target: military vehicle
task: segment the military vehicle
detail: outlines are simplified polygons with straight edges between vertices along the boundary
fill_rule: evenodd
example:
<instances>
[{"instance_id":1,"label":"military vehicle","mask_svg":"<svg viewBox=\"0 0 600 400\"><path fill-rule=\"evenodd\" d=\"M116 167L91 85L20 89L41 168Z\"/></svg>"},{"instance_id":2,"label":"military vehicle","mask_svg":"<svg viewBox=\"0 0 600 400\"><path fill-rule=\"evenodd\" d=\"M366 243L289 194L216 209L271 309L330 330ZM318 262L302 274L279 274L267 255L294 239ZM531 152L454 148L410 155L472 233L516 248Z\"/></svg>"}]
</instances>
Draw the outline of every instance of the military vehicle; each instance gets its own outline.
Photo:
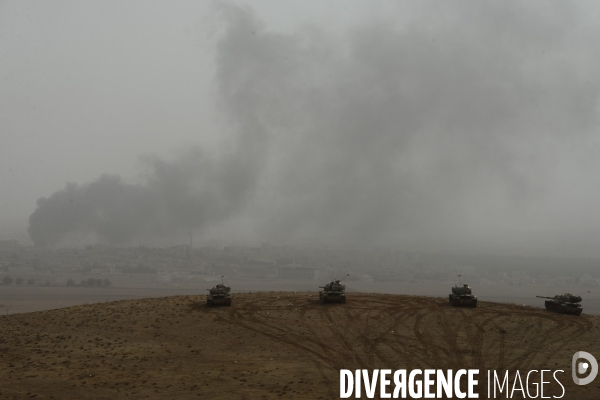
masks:
<instances>
[{"instance_id":1,"label":"military vehicle","mask_svg":"<svg viewBox=\"0 0 600 400\"><path fill-rule=\"evenodd\" d=\"M470 287L467 283L462 286L455 285L452 289L453 294L449 294L449 301L450 305L455 306L464 306L477 307L477 297L473 295Z\"/></svg>"},{"instance_id":2,"label":"military vehicle","mask_svg":"<svg viewBox=\"0 0 600 400\"><path fill-rule=\"evenodd\" d=\"M225 286L225 285L221 283L210 289L206 289L209 290L209 294L207 294L207 306L223 305L227 306L231 306L231 300L230 287Z\"/></svg>"},{"instance_id":3,"label":"military vehicle","mask_svg":"<svg viewBox=\"0 0 600 400\"><path fill-rule=\"evenodd\" d=\"M345 303L346 301L345 286L338 280L329 283L324 286L320 286L323 290L319 292L319 298L322 305L328 302L336 302Z\"/></svg>"},{"instance_id":4,"label":"military vehicle","mask_svg":"<svg viewBox=\"0 0 600 400\"><path fill-rule=\"evenodd\" d=\"M550 299L545 301L545 308L550 311L567 314L580 315L582 312L582 308L581 304L579 304L582 300L581 296L577 296L570 293L565 293L561 295L557 295L553 297L537 296L535 297L541 298Z\"/></svg>"}]
</instances>

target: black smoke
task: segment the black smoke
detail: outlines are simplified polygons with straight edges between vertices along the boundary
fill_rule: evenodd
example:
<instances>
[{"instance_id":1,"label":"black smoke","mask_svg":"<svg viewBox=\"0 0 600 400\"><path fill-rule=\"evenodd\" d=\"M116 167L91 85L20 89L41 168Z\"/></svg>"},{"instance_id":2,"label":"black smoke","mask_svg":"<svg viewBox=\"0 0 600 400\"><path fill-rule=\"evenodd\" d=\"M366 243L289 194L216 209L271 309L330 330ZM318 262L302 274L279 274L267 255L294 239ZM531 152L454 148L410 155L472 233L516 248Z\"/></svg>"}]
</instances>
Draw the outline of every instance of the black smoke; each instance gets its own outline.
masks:
<instances>
[{"instance_id":1,"label":"black smoke","mask_svg":"<svg viewBox=\"0 0 600 400\"><path fill-rule=\"evenodd\" d=\"M597 55L580 44L593 39L592 24L570 3L556 2L540 11L545 2L455 2L451 5L418 1L397 9L397 14L355 25L343 33L333 33L324 27L306 26L290 34L271 31L248 7L219 6L224 27L217 44L217 104L234 135L235 150L230 155L208 156L197 150L176 162L150 161L148 182L135 186L107 176L88 184L70 186L41 201L30 219L30 235L36 244L58 243L63 235L74 231L94 232L102 242L120 243L152 235L167 236L183 230L230 224L233 216L244 218L256 240L325 242L348 244L389 244L477 240L483 233L557 228L574 214L556 199L566 189L580 186L568 177L586 148L598 119ZM492 234L493 241L504 237Z\"/></svg>"},{"instance_id":2,"label":"black smoke","mask_svg":"<svg viewBox=\"0 0 600 400\"><path fill-rule=\"evenodd\" d=\"M55 245L66 239L72 239L77 235L92 235L100 242L118 245L130 244L142 241L158 241L173 238L179 239L190 231L225 219L245 204L256 180L255 173L248 164L233 155L216 160L206 155L198 147L188 150L175 161L171 162L148 156L143 158L146 169L144 181L138 184L125 183L119 176L104 175L92 182L81 185L71 183L47 198L38 199L36 211L30 216L29 234L36 245Z\"/></svg>"}]
</instances>

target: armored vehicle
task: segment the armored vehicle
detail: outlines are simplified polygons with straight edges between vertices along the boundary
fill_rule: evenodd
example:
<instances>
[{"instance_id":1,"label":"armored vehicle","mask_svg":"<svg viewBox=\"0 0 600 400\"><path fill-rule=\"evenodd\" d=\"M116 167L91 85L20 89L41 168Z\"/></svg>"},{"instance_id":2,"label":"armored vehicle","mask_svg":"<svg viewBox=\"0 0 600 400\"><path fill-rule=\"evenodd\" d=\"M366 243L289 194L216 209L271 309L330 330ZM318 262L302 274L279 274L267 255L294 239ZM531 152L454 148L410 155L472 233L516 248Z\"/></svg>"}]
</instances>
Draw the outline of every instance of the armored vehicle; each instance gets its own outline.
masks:
<instances>
[{"instance_id":1,"label":"armored vehicle","mask_svg":"<svg viewBox=\"0 0 600 400\"><path fill-rule=\"evenodd\" d=\"M320 286L323 290L319 292L319 296L321 304L324 304L328 302L336 302L345 303L346 301L345 286L338 280L329 283L324 286Z\"/></svg>"},{"instance_id":2,"label":"armored vehicle","mask_svg":"<svg viewBox=\"0 0 600 400\"><path fill-rule=\"evenodd\" d=\"M225 285L221 283L210 289L206 289L209 290L209 294L207 294L207 305L209 306L220 305L231 306L231 300L230 287L225 286Z\"/></svg>"},{"instance_id":3,"label":"armored vehicle","mask_svg":"<svg viewBox=\"0 0 600 400\"><path fill-rule=\"evenodd\" d=\"M463 286L454 286L452 289L453 294L449 294L449 301L450 305L455 306L464 306L477 307L477 297L473 295L470 286L467 284L463 284Z\"/></svg>"},{"instance_id":4,"label":"armored vehicle","mask_svg":"<svg viewBox=\"0 0 600 400\"><path fill-rule=\"evenodd\" d=\"M537 296L535 297L541 298L550 299L545 301L545 308L550 311L561 313L579 315L582 313L582 307L580 303L583 299L579 296L573 295L570 293L564 293L564 294L551 297Z\"/></svg>"}]
</instances>

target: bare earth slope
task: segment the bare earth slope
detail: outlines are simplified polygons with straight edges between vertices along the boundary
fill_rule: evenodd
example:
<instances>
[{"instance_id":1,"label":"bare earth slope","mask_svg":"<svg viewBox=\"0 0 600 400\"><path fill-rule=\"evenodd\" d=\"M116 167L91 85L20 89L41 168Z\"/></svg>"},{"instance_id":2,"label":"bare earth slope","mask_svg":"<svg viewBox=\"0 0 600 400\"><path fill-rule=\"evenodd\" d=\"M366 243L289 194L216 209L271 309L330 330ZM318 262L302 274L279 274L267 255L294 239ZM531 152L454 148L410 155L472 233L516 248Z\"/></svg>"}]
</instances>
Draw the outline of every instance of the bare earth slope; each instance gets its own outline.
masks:
<instances>
[{"instance_id":1,"label":"bare earth slope","mask_svg":"<svg viewBox=\"0 0 600 400\"><path fill-rule=\"evenodd\" d=\"M482 302L477 309L448 307L447 299L373 294L349 294L347 304L320 305L316 293L269 293L235 294L233 307L206 308L203 296L182 296L122 301L0 317L0 398L108 399L275 398L331 399L339 397L339 369L409 369L422 368L451 369L480 368L480 398L487 398L485 375L488 369L504 370L561 369L565 372L558 375L568 394L563 398L600 399L600 377L587 386L575 386L571 378L571 356L580 349L600 356L600 317L583 315L578 317L550 313L541 309ZM546 385L545 396L562 394L559 385Z\"/></svg>"}]
</instances>

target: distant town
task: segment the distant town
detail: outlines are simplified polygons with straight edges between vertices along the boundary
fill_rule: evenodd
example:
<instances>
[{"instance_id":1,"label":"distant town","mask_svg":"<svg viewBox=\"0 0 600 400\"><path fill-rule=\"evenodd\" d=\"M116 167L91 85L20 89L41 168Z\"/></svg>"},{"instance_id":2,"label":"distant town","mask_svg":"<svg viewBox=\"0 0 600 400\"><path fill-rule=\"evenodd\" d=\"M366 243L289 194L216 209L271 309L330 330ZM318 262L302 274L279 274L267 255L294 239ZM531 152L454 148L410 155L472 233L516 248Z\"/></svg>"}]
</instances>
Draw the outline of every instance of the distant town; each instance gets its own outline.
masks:
<instances>
[{"instance_id":1,"label":"distant town","mask_svg":"<svg viewBox=\"0 0 600 400\"><path fill-rule=\"evenodd\" d=\"M79 248L39 248L21 245L15 240L0 240L0 281L3 285L44 286L112 286L167 285L179 282L217 282L222 277L270 282L295 280L324 282L337 279L368 282L440 283L467 281L472 284L491 284L600 287L600 259L475 255L431 254L399 250L385 247L361 248L341 248L278 246L265 243L257 247L214 245L194 247L189 244L167 247L117 247L101 245L90 245Z\"/></svg>"}]
</instances>

